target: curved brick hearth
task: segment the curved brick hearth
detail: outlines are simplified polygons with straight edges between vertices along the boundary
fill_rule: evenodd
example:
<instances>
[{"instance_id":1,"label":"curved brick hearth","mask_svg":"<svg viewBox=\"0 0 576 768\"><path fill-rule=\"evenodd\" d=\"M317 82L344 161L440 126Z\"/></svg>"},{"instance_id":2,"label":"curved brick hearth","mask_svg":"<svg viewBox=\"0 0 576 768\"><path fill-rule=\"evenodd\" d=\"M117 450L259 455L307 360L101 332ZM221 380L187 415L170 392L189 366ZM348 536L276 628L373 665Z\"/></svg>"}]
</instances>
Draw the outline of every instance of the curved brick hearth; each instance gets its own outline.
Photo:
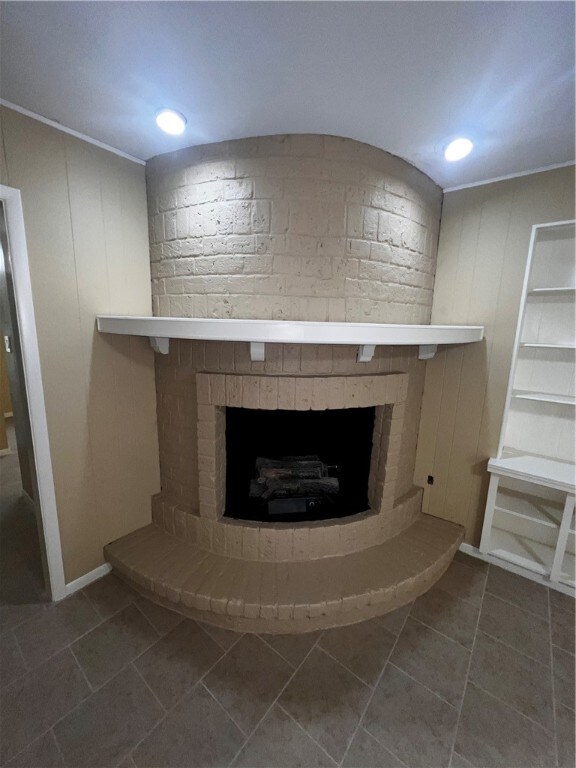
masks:
<instances>
[{"instance_id":1,"label":"curved brick hearth","mask_svg":"<svg viewBox=\"0 0 576 768\"><path fill-rule=\"evenodd\" d=\"M463 527L423 514L419 519L399 535L371 548L342 556L297 562L252 561L215 554L169 534L152 524L106 546L105 555L117 574L153 601L204 622L241 631L276 633L297 633L350 624L384 614L411 601L431 587L446 570L463 537Z\"/></svg>"}]
</instances>

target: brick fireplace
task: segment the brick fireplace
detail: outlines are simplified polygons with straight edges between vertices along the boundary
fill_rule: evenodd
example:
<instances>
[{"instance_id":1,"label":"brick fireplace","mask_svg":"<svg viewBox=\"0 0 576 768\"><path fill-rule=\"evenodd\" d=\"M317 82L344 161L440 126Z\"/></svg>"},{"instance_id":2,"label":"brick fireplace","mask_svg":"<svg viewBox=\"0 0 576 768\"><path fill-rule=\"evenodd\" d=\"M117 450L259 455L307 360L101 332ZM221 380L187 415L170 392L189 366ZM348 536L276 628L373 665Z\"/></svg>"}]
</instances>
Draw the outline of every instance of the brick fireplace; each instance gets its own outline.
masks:
<instances>
[{"instance_id":1,"label":"brick fireplace","mask_svg":"<svg viewBox=\"0 0 576 768\"><path fill-rule=\"evenodd\" d=\"M424 591L443 573L461 539L460 527L421 515L421 490L412 484L425 367L414 347L378 347L370 362L359 362L352 346L268 343L264 362L251 359L247 342L171 340L168 355L156 355L158 422L162 491L152 502L152 525L106 547L106 555L118 573L158 602L214 624L251 631L298 632L349 623L393 609ZM429 179L400 159L352 140L318 136L282 136L257 138L193 148L152 159L147 167L151 230L152 287L155 313L160 316L418 323L429 322L441 192ZM365 481L366 508L339 511L338 515L278 522L244 513L248 499L234 498L235 514L227 513L226 492L233 488L227 466L226 409L241 409L258 415L259 430L273 429L273 414L325 413L372 409ZM332 468L335 483L345 483L345 468Z\"/></svg>"}]
</instances>

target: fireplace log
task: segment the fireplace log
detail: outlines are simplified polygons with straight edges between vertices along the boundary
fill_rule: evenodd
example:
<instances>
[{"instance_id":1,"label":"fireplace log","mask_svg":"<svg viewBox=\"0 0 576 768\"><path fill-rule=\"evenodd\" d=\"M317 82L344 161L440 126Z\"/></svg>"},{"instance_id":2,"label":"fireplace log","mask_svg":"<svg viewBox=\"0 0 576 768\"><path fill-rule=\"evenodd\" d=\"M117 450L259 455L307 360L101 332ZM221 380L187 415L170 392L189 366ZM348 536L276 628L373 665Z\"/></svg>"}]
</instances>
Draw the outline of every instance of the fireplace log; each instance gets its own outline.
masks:
<instances>
[{"instance_id":1,"label":"fireplace log","mask_svg":"<svg viewBox=\"0 0 576 768\"><path fill-rule=\"evenodd\" d=\"M257 481L251 481L250 496L257 497L267 500L274 498L297 497L325 495L336 495L339 491L339 482L337 478L327 478L307 479L279 480L267 480L265 484Z\"/></svg>"},{"instance_id":2,"label":"fireplace log","mask_svg":"<svg viewBox=\"0 0 576 768\"><path fill-rule=\"evenodd\" d=\"M259 476L268 476L272 477L274 471L287 473L291 472L298 473L296 476L303 477L303 472L309 472L311 477L322 477L327 475L327 465L316 456L303 456L301 457L285 457L281 459L270 459L259 456L256 460L256 469Z\"/></svg>"}]
</instances>

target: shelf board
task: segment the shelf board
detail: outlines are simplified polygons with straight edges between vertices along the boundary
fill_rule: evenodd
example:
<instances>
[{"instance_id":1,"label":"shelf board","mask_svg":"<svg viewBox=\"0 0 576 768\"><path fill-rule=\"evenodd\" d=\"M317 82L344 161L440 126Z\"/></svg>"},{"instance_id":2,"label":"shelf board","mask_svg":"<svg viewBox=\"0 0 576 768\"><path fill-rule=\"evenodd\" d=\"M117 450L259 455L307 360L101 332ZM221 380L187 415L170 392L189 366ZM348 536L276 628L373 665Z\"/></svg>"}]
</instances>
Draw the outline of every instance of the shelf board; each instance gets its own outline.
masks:
<instances>
[{"instance_id":1,"label":"shelf board","mask_svg":"<svg viewBox=\"0 0 576 768\"><path fill-rule=\"evenodd\" d=\"M567 463L541 457L528 455L524 455L507 458L491 458L488 463L488 471L496 474L514 478L528 482L535 483L567 492L573 494L575 490L576 481L574 464Z\"/></svg>"},{"instance_id":2,"label":"shelf board","mask_svg":"<svg viewBox=\"0 0 576 768\"><path fill-rule=\"evenodd\" d=\"M573 396L568 396L545 393L525 391L515 391L511 394L513 398L518 399L544 402L567 405L576 405L576 398Z\"/></svg>"},{"instance_id":3,"label":"shelf board","mask_svg":"<svg viewBox=\"0 0 576 768\"><path fill-rule=\"evenodd\" d=\"M576 344L559 344L543 343L521 342L519 347L528 348L557 349L562 350L576 350Z\"/></svg>"},{"instance_id":4,"label":"shelf board","mask_svg":"<svg viewBox=\"0 0 576 768\"><path fill-rule=\"evenodd\" d=\"M529 290L527 294L531 295L555 294L564 293L571 293L576 291L576 286L561 286L557 287L536 287Z\"/></svg>"},{"instance_id":5,"label":"shelf board","mask_svg":"<svg viewBox=\"0 0 576 768\"><path fill-rule=\"evenodd\" d=\"M427 359L433 356L438 344L461 344L481 341L484 335L484 326L410 325L363 323L291 321L238 319L182 318L98 315L96 320L99 332L126 335L149 336L156 351L168 352L168 339L187 339L244 342L250 342L253 359L264 359L264 343L275 343L338 345L359 345L359 361L368 361L373 356L375 345L418 345L421 359Z\"/></svg>"},{"instance_id":6,"label":"shelf board","mask_svg":"<svg viewBox=\"0 0 576 768\"><path fill-rule=\"evenodd\" d=\"M511 510L495 504L494 510L502 513L540 525L547 528L558 530L559 528L559 523L554 523L550 521L527 514Z\"/></svg>"}]
</instances>

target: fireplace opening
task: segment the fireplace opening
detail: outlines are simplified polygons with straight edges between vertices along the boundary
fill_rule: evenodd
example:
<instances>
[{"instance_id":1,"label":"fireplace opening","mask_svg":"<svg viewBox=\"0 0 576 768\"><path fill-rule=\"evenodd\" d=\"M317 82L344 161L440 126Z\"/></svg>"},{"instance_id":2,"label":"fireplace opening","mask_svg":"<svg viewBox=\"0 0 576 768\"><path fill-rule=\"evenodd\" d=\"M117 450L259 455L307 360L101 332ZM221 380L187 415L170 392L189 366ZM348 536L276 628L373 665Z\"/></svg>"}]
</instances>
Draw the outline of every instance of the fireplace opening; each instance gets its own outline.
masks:
<instances>
[{"instance_id":1,"label":"fireplace opening","mask_svg":"<svg viewBox=\"0 0 576 768\"><path fill-rule=\"evenodd\" d=\"M264 522L297 522L338 518L368 510L368 486L375 414L375 407L313 411L259 410L227 407L226 412L226 517Z\"/></svg>"}]
</instances>

